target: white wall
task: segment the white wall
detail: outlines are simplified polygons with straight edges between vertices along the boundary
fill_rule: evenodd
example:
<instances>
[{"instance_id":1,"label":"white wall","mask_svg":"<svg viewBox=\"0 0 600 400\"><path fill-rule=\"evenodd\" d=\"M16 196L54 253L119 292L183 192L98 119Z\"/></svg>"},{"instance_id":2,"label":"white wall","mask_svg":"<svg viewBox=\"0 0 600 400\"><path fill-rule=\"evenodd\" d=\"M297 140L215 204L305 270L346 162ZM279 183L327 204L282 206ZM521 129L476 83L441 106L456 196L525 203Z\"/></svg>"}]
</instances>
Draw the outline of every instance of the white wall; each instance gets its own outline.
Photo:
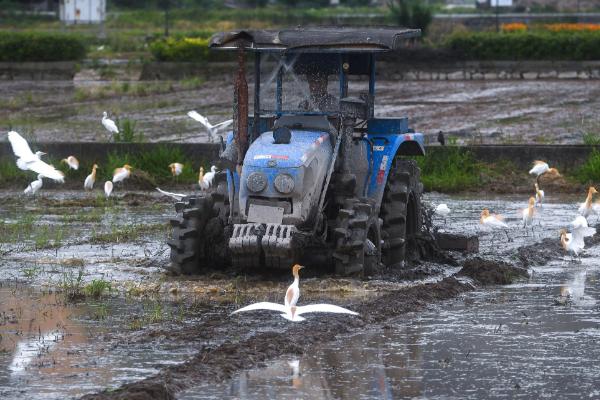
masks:
<instances>
[{"instance_id":1,"label":"white wall","mask_svg":"<svg viewBox=\"0 0 600 400\"><path fill-rule=\"evenodd\" d=\"M106 12L106 0L61 0L59 13L61 21L69 24L90 23L100 23L105 20Z\"/></svg>"}]
</instances>

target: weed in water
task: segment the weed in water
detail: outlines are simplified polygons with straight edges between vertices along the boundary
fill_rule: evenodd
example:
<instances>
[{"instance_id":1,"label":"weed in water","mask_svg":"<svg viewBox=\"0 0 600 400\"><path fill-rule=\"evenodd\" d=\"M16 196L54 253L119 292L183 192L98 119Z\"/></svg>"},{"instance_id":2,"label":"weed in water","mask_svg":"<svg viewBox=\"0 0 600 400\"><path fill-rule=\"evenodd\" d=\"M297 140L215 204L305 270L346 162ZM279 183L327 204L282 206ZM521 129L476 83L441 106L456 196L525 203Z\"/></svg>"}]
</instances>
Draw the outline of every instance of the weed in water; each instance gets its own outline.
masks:
<instances>
[{"instance_id":1,"label":"weed in water","mask_svg":"<svg viewBox=\"0 0 600 400\"><path fill-rule=\"evenodd\" d=\"M71 300L71 301L83 298L84 296L83 287L83 278L84 274L83 269L79 269L76 274L73 270L64 271L61 280L59 284L59 288L63 293L67 300Z\"/></svg>"},{"instance_id":2,"label":"weed in water","mask_svg":"<svg viewBox=\"0 0 600 400\"><path fill-rule=\"evenodd\" d=\"M108 308L106 304L100 304L95 310L92 317L94 320L101 321L105 320L108 317L109 313Z\"/></svg>"},{"instance_id":3,"label":"weed in water","mask_svg":"<svg viewBox=\"0 0 600 400\"><path fill-rule=\"evenodd\" d=\"M23 270L23 274L26 279L32 279L38 276L42 271L43 270L39 267L32 267L28 268L24 268Z\"/></svg>"},{"instance_id":4,"label":"weed in water","mask_svg":"<svg viewBox=\"0 0 600 400\"><path fill-rule=\"evenodd\" d=\"M102 296L106 292L110 293L112 289L111 283L102 279L94 279L84 287L84 291L85 295L89 297L98 298Z\"/></svg>"},{"instance_id":5,"label":"weed in water","mask_svg":"<svg viewBox=\"0 0 600 400\"><path fill-rule=\"evenodd\" d=\"M142 132L136 133L136 122L129 119L124 119L119 122L119 133L114 133L113 138L114 142L130 143L137 142L144 142L144 136Z\"/></svg>"}]
</instances>

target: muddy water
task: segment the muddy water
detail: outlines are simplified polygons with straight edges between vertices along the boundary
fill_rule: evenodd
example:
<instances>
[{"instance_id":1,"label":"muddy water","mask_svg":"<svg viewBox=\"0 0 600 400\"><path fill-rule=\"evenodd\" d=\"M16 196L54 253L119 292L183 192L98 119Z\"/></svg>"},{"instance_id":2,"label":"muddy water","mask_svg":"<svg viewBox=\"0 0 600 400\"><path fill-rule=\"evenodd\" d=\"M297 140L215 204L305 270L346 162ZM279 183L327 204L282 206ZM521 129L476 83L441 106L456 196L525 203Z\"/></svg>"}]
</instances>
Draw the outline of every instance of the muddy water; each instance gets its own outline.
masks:
<instances>
[{"instance_id":1,"label":"muddy water","mask_svg":"<svg viewBox=\"0 0 600 400\"><path fill-rule=\"evenodd\" d=\"M275 360L262 367L240 373L231 380L218 385L200 385L179 394L179 399L266 398L338 398L342 399L435 398L600 398L598 383L600 351L598 344L600 337L600 247L589 248L579 264L567 258L532 268L530 278L526 281L507 286L477 290L457 299L437 305L424 312L407 315L367 331L343 337L337 341L311 349L301 358L288 358ZM542 226L533 235L525 236L516 217L508 218L512 243L500 235L491 243L492 233L478 231L477 219L480 210L484 205L506 215L518 207L522 199L458 199L430 195L429 200L446 202L454 211L445 223L437 220L445 229L481 233L482 253L490 256L508 254L511 249L547 237L556 236L559 227L566 226L575 214L574 198L562 198L544 205Z\"/></svg>"},{"instance_id":2,"label":"muddy water","mask_svg":"<svg viewBox=\"0 0 600 400\"><path fill-rule=\"evenodd\" d=\"M155 373L167 365L183 361L194 352L193 341L185 345L158 339L143 341L134 339L143 333L144 326L135 325L136 320L151 316L156 319L165 318L164 324L170 323L167 319L181 311L176 306L167 302L148 303L112 297L96 301L78 302L67 302L61 294L44 292L13 282L2 282L0 292L0 398L23 399L63 399L109 388L115 388L125 383L138 380ZM153 321L149 318L144 324L151 325Z\"/></svg>"}]
</instances>

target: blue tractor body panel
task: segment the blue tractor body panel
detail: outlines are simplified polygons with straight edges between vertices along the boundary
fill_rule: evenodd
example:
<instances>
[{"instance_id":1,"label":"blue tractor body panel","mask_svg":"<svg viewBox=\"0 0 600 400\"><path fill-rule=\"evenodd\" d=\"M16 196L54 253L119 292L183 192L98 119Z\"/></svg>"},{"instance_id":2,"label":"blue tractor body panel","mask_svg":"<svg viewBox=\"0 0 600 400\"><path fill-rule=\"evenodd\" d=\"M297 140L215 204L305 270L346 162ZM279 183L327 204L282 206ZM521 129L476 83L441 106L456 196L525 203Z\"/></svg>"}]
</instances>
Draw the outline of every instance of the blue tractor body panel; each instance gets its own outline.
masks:
<instances>
[{"instance_id":1,"label":"blue tractor body panel","mask_svg":"<svg viewBox=\"0 0 600 400\"><path fill-rule=\"evenodd\" d=\"M246 154L244 161L244 166L249 166L259 168L271 168L276 165L279 168L297 168L309 161L317 150L325 141L329 141L329 134L323 132L300 130L291 130L291 139L289 144L274 144L273 139L272 132L265 132L256 140L251 145Z\"/></svg>"}]
</instances>

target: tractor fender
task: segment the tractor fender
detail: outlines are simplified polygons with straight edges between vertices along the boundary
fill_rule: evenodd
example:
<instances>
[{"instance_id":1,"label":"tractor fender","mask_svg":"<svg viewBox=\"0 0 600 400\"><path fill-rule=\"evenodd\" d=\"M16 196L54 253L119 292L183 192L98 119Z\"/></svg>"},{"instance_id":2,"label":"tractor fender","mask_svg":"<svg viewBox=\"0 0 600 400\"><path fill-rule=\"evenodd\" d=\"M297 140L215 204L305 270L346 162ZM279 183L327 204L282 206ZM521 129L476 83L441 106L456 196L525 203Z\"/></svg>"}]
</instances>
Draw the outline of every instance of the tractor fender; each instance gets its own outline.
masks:
<instances>
[{"instance_id":1,"label":"tractor fender","mask_svg":"<svg viewBox=\"0 0 600 400\"><path fill-rule=\"evenodd\" d=\"M410 156L425 155L424 138L423 133L408 133L404 134L369 134L368 138L372 145L373 150L369 159L372 169L370 172L367 193L369 198L374 199L377 209L380 206L384 190L393 161L396 156Z\"/></svg>"}]
</instances>

